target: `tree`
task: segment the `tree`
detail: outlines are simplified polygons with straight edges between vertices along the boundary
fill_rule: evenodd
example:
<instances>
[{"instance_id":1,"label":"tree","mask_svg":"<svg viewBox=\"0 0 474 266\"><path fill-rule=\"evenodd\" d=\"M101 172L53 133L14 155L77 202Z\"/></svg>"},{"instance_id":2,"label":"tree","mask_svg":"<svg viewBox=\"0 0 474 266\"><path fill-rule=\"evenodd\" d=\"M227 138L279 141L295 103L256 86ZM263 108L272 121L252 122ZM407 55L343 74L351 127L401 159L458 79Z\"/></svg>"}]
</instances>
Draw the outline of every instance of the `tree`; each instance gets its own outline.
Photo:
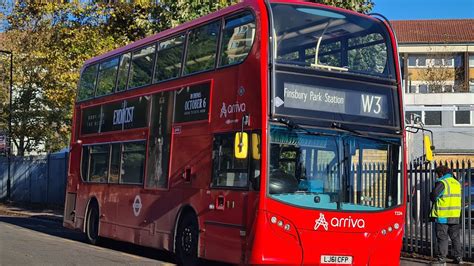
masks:
<instances>
[{"instance_id":1,"label":"tree","mask_svg":"<svg viewBox=\"0 0 474 266\"><path fill-rule=\"evenodd\" d=\"M112 38L103 35L100 28L95 26L103 20L101 10L94 7L82 7L77 4L27 3L22 1L18 3L7 17L8 25L1 48L12 51L14 55L14 95L12 119L13 124L12 141L18 151L18 155L23 155L27 152L39 149L43 143L46 151L55 151L66 146L70 130L70 125L75 89L79 75L79 69L86 59L112 49L117 45Z\"/></svg>"},{"instance_id":2,"label":"tree","mask_svg":"<svg viewBox=\"0 0 474 266\"><path fill-rule=\"evenodd\" d=\"M32 150L40 151L40 147L44 144L44 151L51 152L67 146L70 133L73 106L80 70L85 60L129 43L238 2L238 0L218 0L214 1L194 0L162 0L156 3L149 1L135 1L128 3L121 1L98 1L88 5L75 1L30 1L14 1L15 5L5 3L0 8L0 28L4 31L3 40L0 44L0 49L11 50L14 54L14 80L13 127L12 138L20 156ZM372 8L373 2L362 0L345 1L333 0L322 0L318 2L366 12ZM0 84L4 85L4 77L0 77ZM0 101L5 102L5 98L0 95Z\"/></svg>"},{"instance_id":3,"label":"tree","mask_svg":"<svg viewBox=\"0 0 474 266\"><path fill-rule=\"evenodd\" d=\"M419 70L419 80L423 81L428 86L428 91L433 93L452 92L462 92L467 90L464 85L463 78L464 70L460 63L460 55L444 52L440 53L437 52L428 54L429 59L424 58L426 67Z\"/></svg>"},{"instance_id":4,"label":"tree","mask_svg":"<svg viewBox=\"0 0 474 266\"><path fill-rule=\"evenodd\" d=\"M355 11L362 13L366 13L370 12L373 8L374 7L374 3L370 0L312 0L311 2L319 3L338 7L347 9Z\"/></svg>"}]
</instances>

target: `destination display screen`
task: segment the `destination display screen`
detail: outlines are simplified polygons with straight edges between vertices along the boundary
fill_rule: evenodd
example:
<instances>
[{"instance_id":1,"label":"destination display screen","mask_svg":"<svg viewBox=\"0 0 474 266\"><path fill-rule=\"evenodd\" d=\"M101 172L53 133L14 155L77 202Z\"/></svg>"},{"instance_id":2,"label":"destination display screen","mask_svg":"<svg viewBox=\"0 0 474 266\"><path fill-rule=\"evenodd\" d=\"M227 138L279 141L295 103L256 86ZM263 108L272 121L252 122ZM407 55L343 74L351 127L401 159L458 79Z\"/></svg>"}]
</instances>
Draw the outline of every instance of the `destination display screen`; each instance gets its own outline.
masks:
<instances>
[{"instance_id":1,"label":"destination display screen","mask_svg":"<svg viewBox=\"0 0 474 266\"><path fill-rule=\"evenodd\" d=\"M344 114L366 116L384 119L388 118L388 111L387 96L381 94L377 94L357 91L353 91L317 86L313 86L290 83L284 83L284 95L283 100L285 108L295 108L305 110L309 110L329 112Z\"/></svg>"},{"instance_id":2,"label":"destination display screen","mask_svg":"<svg viewBox=\"0 0 474 266\"><path fill-rule=\"evenodd\" d=\"M316 76L304 75L285 72L277 74L276 84L272 100L273 106L273 114L280 115L312 119L358 123L363 124L377 124L383 126L399 126L399 117L394 110L396 105L398 109L398 102L395 97L396 87L394 86L364 82L356 82L347 80Z\"/></svg>"}]
</instances>

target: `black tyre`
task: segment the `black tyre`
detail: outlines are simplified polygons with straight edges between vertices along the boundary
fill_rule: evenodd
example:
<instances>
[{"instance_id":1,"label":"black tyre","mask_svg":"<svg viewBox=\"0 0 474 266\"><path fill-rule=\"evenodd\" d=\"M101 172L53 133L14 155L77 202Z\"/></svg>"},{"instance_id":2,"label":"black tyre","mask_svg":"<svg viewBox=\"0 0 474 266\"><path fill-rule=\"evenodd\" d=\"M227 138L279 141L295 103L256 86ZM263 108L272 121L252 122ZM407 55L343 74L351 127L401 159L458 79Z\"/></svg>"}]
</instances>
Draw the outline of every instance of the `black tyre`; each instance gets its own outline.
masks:
<instances>
[{"instance_id":1,"label":"black tyre","mask_svg":"<svg viewBox=\"0 0 474 266\"><path fill-rule=\"evenodd\" d=\"M177 260L179 265L188 266L192 266L197 265L198 261L198 255L197 257L198 248L199 228L196 216L192 213L185 213L180 220L177 230L176 237L176 252Z\"/></svg>"},{"instance_id":2,"label":"black tyre","mask_svg":"<svg viewBox=\"0 0 474 266\"><path fill-rule=\"evenodd\" d=\"M96 204L92 204L87 213L86 228L86 240L91 244L95 245L98 243L99 239L99 233L98 235L99 229L99 213L98 208Z\"/></svg>"}]
</instances>

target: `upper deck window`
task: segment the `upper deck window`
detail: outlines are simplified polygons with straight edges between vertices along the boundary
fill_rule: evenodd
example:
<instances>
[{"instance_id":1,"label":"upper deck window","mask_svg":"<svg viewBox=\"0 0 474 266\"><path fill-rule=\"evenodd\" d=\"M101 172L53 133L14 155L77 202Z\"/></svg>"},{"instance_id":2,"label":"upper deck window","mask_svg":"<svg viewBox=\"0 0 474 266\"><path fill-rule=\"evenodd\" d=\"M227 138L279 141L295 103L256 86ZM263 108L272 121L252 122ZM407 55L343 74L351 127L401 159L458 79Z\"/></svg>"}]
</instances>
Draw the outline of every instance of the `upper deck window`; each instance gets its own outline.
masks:
<instances>
[{"instance_id":1,"label":"upper deck window","mask_svg":"<svg viewBox=\"0 0 474 266\"><path fill-rule=\"evenodd\" d=\"M185 35L181 35L164 41L163 41L158 44L157 59L155 70L155 75L154 82L162 81L178 77L180 73L182 62L182 57L184 49Z\"/></svg>"},{"instance_id":2,"label":"upper deck window","mask_svg":"<svg viewBox=\"0 0 474 266\"><path fill-rule=\"evenodd\" d=\"M97 86L96 96L100 96L109 94L114 92L115 85L116 81L119 59L120 58L116 57L103 62L99 65L99 70Z\"/></svg>"},{"instance_id":3,"label":"upper deck window","mask_svg":"<svg viewBox=\"0 0 474 266\"><path fill-rule=\"evenodd\" d=\"M78 97L77 96L78 101L88 99L93 97L97 78L97 71L98 67L97 65L93 65L85 68L81 76L79 88Z\"/></svg>"},{"instance_id":4,"label":"upper deck window","mask_svg":"<svg viewBox=\"0 0 474 266\"><path fill-rule=\"evenodd\" d=\"M150 84L151 82L153 70L153 65L155 54L155 44L150 46L146 47L137 51L133 52L132 57L132 62L130 72L130 76L129 81L128 88L134 88Z\"/></svg>"},{"instance_id":5,"label":"upper deck window","mask_svg":"<svg viewBox=\"0 0 474 266\"><path fill-rule=\"evenodd\" d=\"M117 82L117 86L116 91L122 91L126 90L127 86L128 77L130 62L130 57L131 57L130 53L126 53L126 54L121 55Z\"/></svg>"},{"instance_id":6,"label":"upper deck window","mask_svg":"<svg viewBox=\"0 0 474 266\"><path fill-rule=\"evenodd\" d=\"M189 36L184 74L189 74L202 71L208 70L214 68L216 59L217 46L220 28L220 21L216 21L197 28L190 31Z\"/></svg>"},{"instance_id":7,"label":"upper deck window","mask_svg":"<svg viewBox=\"0 0 474 266\"><path fill-rule=\"evenodd\" d=\"M222 44L220 66L235 64L244 60L250 51L255 37L255 18L251 12L246 12L236 16L225 19L225 26L223 30Z\"/></svg>"},{"instance_id":8,"label":"upper deck window","mask_svg":"<svg viewBox=\"0 0 474 266\"><path fill-rule=\"evenodd\" d=\"M349 72L386 78L395 79L395 72L389 37L386 28L382 23L372 19L366 19L360 16L346 13L340 13L313 7L284 4L273 4L272 8L274 20L274 32L276 39L276 62L280 64L296 65L311 68L344 72Z\"/></svg>"}]
</instances>

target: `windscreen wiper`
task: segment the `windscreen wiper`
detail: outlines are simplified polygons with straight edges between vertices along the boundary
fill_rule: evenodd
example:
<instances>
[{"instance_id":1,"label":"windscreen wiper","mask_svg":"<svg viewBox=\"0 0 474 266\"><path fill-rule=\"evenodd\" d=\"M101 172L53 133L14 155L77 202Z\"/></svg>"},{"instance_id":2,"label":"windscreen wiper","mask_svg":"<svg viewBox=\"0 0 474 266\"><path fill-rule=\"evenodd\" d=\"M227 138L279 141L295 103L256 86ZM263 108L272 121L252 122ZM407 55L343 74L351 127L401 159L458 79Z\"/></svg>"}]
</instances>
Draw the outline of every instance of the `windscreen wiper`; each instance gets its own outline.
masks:
<instances>
[{"instance_id":1,"label":"windscreen wiper","mask_svg":"<svg viewBox=\"0 0 474 266\"><path fill-rule=\"evenodd\" d=\"M378 141L382 142L386 144L395 145L400 145L400 144L380 138L370 136L364 133L351 129L348 128L342 125L341 123L334 122L331 124L331 128L336 129L350 133L354 134L355 136L360 137L366 139Z\"/></svg>"},{"instance_id":2,"label":"windscreen wiper","mask_svg":"<svg viewBox=\"0 0 474 266\"><path fill-rule=\"evenodd\" d=\"M335 136L335 134L326 133L320 132L313 132L303 127L291 120L287 118L283 118L279 117L280 118L274 118L271 120L285 125L291 130L295 129L300 130L304 132L309 135L320 136Z\"/></svg>"}]
</instances>

